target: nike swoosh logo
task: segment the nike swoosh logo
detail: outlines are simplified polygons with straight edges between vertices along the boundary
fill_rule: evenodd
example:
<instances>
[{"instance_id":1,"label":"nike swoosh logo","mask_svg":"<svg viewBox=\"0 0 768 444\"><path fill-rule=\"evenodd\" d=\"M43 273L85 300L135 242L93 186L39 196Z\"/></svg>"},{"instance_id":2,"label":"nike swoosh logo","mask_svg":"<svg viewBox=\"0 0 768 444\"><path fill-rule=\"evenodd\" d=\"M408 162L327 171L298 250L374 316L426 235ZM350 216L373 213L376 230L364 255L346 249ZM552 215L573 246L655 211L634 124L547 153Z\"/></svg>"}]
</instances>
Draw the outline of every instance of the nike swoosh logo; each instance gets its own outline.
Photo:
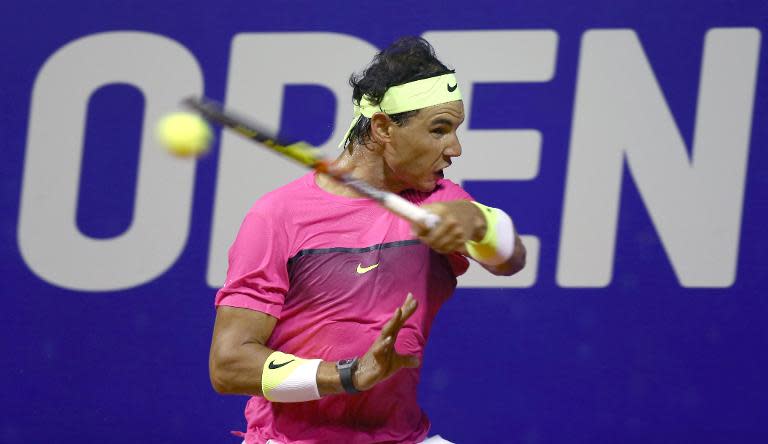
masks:
<instances>
[{"instance_id":1,"label":"nike swoosh logo","mask_svg":"<svg viewBox=\"0 0 768 444\"><path fill-rule=\"evenodd\" d=\"M286 365L296 360L294 359L293 359L286 362L279 364L275 364L275 362L274 360L269 363L268 368L271 369L277 369Z\"/></svg>"},{"instance_id":2,"label":"nike swoosh logo","mask_svg":"<svg viewBox=\"0 0 768 444\"><path fill-rule=\"evenodd\" d=\"M449 83L448 85L447 83L447 89L450 93L451 92L455 91L458 85L459 84L455 84L452 88Z\"/></svg>"},{"instance_id":3,"label":"nike swoosh logo","mask_svg":"<svg viewBox=\"0 0 768 444\"><path fill-rule=\"evenodd\" d=\"M358 274L364 274L373 269L379 266L379 262L371 266L365 267L360 266L363 264L358 264L357 269L358 270L356 270Z\"/></svg>"}]
</instances>

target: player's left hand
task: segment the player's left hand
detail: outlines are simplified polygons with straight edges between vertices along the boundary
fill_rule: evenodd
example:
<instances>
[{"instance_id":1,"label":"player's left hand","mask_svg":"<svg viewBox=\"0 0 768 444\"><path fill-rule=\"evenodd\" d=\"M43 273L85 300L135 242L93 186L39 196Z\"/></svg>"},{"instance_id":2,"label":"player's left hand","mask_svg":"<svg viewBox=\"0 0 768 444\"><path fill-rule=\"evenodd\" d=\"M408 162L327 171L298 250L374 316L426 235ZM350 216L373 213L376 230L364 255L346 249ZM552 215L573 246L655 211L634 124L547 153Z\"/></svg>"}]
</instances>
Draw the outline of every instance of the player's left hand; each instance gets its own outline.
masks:
<instances>
[{"instance_id":1,"label":"player's left hand","mask_svg":"<svg viewBox=\"0 0 768 444\"><path fill-rule=\"evenodd\" d=\"M417 368L420 364L419 356L413 355L401 355L395 349L395 344L399 333L407 320L415 313L418 303L410 292L404 302L395 312L383 327L381 332L370 348L359 360L358 367L353 376L353 384L359 391L367 391L377 384L387 379L402 368Z\"/></svg>"},{"instance_id":2,"label":"player's left hand","mask_svg":"<svg viewBox=\"0 0 768 444\"><path fill-rule=\"evenodd\" d=\"M434 227L430 229L416 224L412 224L412 231L422 242L441 254L449 254L455 252L466 254L465 243L471 240L480 240L484 236L486 227L485 219L479 209L469 201L462 200L441 202L424 205L423 208L440 217L440 222Z\"/></svg>"}]
</instances>

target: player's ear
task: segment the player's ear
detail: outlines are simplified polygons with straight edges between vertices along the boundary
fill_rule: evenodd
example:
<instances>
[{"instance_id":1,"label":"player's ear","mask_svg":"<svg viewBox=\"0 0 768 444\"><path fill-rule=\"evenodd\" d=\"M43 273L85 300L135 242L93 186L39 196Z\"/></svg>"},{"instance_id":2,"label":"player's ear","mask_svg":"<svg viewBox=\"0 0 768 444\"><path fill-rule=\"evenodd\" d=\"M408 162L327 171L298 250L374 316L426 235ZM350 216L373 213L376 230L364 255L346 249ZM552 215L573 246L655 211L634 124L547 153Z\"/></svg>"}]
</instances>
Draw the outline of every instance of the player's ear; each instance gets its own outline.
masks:
<instances>
[{"instance_id":1,"label":"player's ear","mask_svg":"<svg viewBox=\"0 0 768 444\"><path fill-rule=\"evenodd\" d=\"M383 146L391 141L391 133L394 123L387 114L381 112L377 112L370 118L371 122L371 138L377 144Z\"/></svg>"}]
</instances>

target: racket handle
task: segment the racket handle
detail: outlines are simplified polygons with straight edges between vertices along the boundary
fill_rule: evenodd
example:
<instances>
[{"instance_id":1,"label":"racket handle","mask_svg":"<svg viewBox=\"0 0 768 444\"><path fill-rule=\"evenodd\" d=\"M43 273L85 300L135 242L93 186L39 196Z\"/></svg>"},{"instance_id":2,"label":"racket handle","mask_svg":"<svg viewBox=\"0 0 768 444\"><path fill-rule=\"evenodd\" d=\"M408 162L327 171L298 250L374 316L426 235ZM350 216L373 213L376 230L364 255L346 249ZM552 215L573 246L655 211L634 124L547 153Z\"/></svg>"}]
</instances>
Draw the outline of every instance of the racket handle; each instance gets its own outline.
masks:
<instances>
[{"instance_id":1,"label":"racket handle","mask_svg":"<svg viewBox=\"0 0 768 444\"><path fill-rule=\"evenodd\" d=\"M410 221L420 224L429 229L433 228L439 223L440 219L437 215L417 206L396 194L392 193L386 193L382 200L384 206L391 211L405 218Z\"/></svg>"}]
</instances>

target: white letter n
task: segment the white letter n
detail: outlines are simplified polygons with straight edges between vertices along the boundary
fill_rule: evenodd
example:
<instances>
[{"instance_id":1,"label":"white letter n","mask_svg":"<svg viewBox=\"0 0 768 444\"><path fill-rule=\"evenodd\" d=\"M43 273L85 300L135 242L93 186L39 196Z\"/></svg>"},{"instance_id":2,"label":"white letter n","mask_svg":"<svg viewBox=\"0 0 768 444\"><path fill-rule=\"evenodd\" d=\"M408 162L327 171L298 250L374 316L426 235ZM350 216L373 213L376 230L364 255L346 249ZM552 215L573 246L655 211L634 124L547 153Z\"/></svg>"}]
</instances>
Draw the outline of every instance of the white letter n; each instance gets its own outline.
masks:
<instances>
[{"instance_id":1,"label":"white letter n","mask_svg":"<svg viewBox=\"0 0 768 444\"><path fill-rule=\"evenodd\" d=\"M681 285L688 287L728 287L735 281L756 74L761 34L753 28L710 29L705 39L693 143L690 157L649 63L634 32L628 30L590 31L583 36L578 77L557 275L558 285L574 287L606 286L611 282L624 158Z\"/></svg>"}]
</instances>

